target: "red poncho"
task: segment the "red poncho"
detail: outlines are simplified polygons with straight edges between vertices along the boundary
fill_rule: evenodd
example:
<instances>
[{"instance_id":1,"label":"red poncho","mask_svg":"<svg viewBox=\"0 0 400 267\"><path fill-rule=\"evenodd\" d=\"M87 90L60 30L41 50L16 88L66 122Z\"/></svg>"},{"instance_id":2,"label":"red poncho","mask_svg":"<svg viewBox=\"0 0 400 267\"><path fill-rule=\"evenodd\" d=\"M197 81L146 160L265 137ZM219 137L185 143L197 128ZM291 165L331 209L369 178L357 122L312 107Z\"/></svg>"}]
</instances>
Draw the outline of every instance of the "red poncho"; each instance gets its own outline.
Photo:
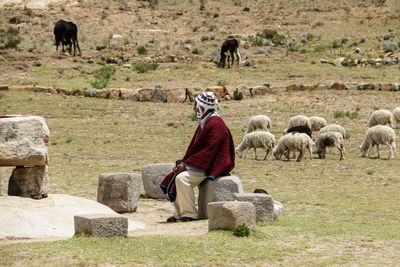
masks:
<instances>
[{"instance_id":1,"label":"red poncho","mask_svg":"<svg viewBox=\"0 0 400 267\"><path fill-rule=\"evenodd\" d=\"M234 168L234 162L235 156L233 139L229 130L222 119L218 116L212 116L206 122L203 129L201 131L200 125L196 130L187 150L182 160L183 163L191 167L204 171L206 175L216 177L229 175L230 171Z\"/></svg>"},{"instance_id":2,"label":"red poncho","mask_svg":"<svg viewBox=\"0 0 400 267\"><path fill-rule=\"evenodd\" d=\"M185 164L196 169L203 170L209 179L214 179L220 176L224 176L229 175L230 171L234 168L234 160L235 156L233 139L229 130L222 119L218 116L212 116L206 122L203 129L199 126L193 136L188 148L182 161ZM178 173L170 172L159 185L164 193L171 202L175 201L176 197L175 177Z\"/></svg>"}]
</instances>

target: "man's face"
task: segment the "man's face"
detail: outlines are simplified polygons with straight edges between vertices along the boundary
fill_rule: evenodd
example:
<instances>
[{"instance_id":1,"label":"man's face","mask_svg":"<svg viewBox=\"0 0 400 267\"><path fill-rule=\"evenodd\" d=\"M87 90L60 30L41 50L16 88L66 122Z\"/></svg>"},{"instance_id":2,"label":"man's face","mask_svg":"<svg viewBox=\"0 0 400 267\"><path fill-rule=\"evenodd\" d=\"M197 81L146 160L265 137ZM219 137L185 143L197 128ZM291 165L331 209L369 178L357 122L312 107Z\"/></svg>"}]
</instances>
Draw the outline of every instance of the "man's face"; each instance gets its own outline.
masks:
<instances>
[{"instance_id":1,"label":"man's face","mask_svg":"<svg viewBox=\"0 0 400 267\"><path fill-rule=\"evenodd\" d=\"M205 111L205 110L202 106L198 105L197 104L196 100L194 104L194 108L193 110L195 111L196 115L197 118L200 119L201 119Z\"/></svg>"}]
</instances>

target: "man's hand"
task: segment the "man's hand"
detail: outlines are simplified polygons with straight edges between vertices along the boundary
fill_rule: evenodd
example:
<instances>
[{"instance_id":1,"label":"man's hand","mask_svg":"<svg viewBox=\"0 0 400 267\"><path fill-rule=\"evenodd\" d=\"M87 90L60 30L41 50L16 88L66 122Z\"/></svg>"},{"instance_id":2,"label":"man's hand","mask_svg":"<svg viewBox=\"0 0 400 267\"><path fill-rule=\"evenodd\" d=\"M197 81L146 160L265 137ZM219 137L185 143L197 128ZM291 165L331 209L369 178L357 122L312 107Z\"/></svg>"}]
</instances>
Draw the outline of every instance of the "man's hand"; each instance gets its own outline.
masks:
<instances>
[{"instance_id":1,"label":"man's hand","mask_svg":"<svg viewBox=\"0 0 400 267\"><path fill-rule=\"evenodd\" d=\"M180 173L187 170L186 169L186 168L184 164L180 163L180 164L175 167L174 166L173 172L176 173Z\"/></svg>"}]
</instances>

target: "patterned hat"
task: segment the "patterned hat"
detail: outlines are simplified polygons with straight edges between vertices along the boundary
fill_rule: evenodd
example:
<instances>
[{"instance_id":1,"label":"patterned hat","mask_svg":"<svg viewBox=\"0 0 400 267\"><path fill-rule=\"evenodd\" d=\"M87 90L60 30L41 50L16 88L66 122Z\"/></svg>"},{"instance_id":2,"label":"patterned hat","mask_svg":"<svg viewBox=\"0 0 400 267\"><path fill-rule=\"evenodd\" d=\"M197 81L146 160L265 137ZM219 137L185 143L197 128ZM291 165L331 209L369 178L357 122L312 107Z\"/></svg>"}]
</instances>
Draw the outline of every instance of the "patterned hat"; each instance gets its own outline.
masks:
<instances>
[{"instance_id":1,"label":"patterned hat","mask_svg":"<svg viewBox=\"0 0 400 267\"><path fill-rule=\"evenodd\" d=\"M202 92L196 96L196 101L197 105L203 106L205 110L212 109L218 109L219 106L218 101L213 92Z\"/></svg>"}]
</instances>

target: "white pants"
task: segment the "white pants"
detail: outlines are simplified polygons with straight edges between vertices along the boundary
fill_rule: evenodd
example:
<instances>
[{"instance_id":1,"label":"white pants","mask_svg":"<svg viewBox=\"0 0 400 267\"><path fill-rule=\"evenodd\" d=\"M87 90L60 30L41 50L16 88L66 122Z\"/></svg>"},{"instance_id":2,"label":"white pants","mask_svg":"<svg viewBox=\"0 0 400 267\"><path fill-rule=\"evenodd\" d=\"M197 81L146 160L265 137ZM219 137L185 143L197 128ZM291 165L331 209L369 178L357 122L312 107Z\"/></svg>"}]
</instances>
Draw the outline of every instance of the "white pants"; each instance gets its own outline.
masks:
<instances>
[{"instance_id":1,"label":"white pants","mask_svg":"<svg viewBox=\"0 0 400 267\"><path fill-rule=\"evenodd\" d=\"M189 217L197 219L198 218L196 205L195 204L195 198L193 188L198 185L207 178L204 173L205 172L199 171L189 170L179 173L175 179L177 194L176 200L173 203L175 209L174 218L179 219L182 217Z\"/></svg>"}]
</instances>

